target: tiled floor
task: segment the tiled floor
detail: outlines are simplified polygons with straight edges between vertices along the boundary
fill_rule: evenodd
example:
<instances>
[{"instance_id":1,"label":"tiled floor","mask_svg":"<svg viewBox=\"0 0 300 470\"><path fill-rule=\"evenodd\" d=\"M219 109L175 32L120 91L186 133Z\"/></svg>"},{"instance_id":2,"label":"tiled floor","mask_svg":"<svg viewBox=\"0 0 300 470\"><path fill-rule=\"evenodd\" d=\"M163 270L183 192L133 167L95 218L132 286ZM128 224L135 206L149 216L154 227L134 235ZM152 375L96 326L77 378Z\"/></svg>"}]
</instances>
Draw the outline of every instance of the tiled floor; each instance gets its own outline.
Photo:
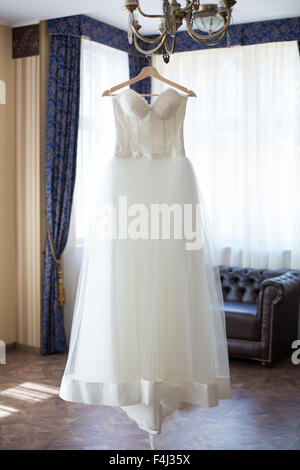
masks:
<instances>
[{"instance_id":1,"label":"tiled floor","mask_svg":"<svg viewBox=\"0 0 300 470\"><path fill-rule=\"evenodd\" d=\"M0 365L0 449L149 449L148 435L137 427L119 407L96 406L68 403L58 397L58 391L67 355L41 356L13 351L7 354L7 365ZM154 438L156 449L300 449L300 366L293 365L288 357L269 368L263 367L259 363L239 360L231 360L231 374L233 390L233 399L222 401L218 407L208 409L196 407L187 412L178 412L164 422L162 433Z\"/></svg>"}]
</instances>

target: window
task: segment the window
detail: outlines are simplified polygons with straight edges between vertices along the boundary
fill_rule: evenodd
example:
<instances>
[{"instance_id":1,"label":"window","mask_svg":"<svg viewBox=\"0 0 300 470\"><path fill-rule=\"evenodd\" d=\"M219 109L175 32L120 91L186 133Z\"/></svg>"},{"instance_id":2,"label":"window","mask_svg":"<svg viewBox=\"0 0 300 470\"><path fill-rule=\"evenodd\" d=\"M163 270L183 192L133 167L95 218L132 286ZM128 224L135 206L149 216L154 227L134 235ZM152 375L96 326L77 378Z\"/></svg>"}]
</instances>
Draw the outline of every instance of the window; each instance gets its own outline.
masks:
<instances>
[{"instance_id":1,"label":"window","mask_svg":"<svg viewBox=\"0 0 300 470\"><path fill-rule=\"evenodd\" d=\"M299 140L300 68L297 42L280 42L256 45L176 53L166 66L159 56L153 57L153 63L163 75L194 90L198 96L188 100L185 128L185 143L187 156L191 159L198 176L215 241L218 264L273 268L300 268L300 144ZM153 79L153 92L158 93L166 86Z\"/></svg>"}]
</instances>

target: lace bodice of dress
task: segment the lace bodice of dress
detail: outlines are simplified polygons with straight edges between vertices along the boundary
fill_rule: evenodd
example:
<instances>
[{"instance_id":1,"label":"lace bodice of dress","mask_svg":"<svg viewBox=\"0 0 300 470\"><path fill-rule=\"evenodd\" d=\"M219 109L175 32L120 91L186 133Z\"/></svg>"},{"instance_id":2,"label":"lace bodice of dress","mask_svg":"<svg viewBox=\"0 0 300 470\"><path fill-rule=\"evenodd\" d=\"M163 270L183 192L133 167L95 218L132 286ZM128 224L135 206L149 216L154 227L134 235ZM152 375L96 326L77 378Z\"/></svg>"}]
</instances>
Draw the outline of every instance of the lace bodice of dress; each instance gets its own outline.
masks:
<instances>
[{"instance_id":1,"label":"lace bodice of dress","mask_svg":"<svg viewBox=\"0 0 300 470\"><path fill-rule=\"evenodd\" d=\"M116 131L116 136L115 155L120 157L135 158L172 158L185 156L183 136L183 125L186 107L187 97L170 88L163 91L154 101L150 106L144 97L143 97L133 90L128 88L113 97Z\"/></svg>"}]
</instances>

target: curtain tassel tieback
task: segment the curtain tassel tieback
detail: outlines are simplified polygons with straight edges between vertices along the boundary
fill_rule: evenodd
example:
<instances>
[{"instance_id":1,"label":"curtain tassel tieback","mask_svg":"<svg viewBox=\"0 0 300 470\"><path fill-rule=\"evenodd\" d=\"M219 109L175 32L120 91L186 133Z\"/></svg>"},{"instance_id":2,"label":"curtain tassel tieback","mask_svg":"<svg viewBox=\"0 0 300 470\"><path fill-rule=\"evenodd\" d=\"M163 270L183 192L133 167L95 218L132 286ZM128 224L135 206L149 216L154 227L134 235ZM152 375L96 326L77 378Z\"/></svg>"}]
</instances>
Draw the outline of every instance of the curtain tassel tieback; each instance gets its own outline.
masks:
<instances>
[{"instance_id":1,"label":"curtain tassel tieback","mask_svg":"<svg viewBox=\"0 0 300 470\"><path fill-rule=\"evenodd\" d=\"M56 264L58 277L57 285L58 291L58 302L59 306L62 306L66 304L65 288L63 280L63 276L61 266L61 258L57 259L54 249L50 233L49 226L48 229L48 238L52 255L53 258Z\"/></svg>"}]
</instances>

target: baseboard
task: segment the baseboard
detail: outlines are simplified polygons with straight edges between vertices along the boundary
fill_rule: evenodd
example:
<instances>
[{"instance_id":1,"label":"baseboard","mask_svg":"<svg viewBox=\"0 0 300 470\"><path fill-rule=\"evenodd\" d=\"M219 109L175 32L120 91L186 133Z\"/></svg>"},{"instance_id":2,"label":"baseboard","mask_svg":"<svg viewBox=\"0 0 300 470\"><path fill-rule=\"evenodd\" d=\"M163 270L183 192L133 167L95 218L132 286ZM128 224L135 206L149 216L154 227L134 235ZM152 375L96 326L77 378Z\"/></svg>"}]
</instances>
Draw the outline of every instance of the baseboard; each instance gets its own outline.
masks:
<instances>
[{"instance_id":1,"label":"baseboard","mask_svg":"<svg viewBox=\"0 0 300 470\"><path fill-rule=\"evenodd\" d=\"M18 343L14 342L6 345L6 351L9 352L14 350L22 352L27 352L33 354L40 354L40 349L41 348L28 345Z\"/></svg>"}]
</instances>

